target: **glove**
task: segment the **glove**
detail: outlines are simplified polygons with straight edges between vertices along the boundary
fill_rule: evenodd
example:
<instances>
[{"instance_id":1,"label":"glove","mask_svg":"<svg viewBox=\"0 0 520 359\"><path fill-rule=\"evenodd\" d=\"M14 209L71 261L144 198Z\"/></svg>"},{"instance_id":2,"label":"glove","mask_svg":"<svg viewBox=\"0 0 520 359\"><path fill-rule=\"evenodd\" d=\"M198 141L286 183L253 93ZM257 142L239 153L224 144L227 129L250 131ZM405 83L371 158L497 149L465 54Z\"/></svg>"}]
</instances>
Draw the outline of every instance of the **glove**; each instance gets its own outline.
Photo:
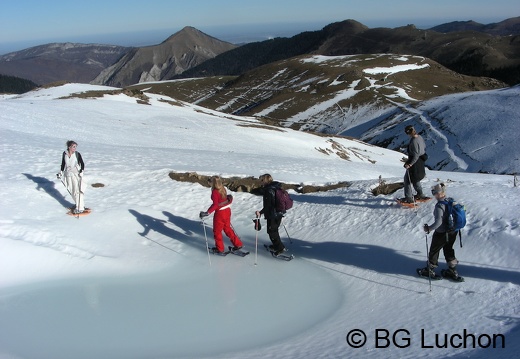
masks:
<instances>
[{"instance_id":1,"label":"glove","mask_svg":"<svg viewBox=\"0 0 520 359\"><path fill-rule=\"evenodd\" d=\"M424 224L424 227L423 228L426 233L429 234L430 232L428 224Z\"/></svg>"},{"instance_id":2,"label":"glove","mask_svg":"<svg viewBox=\"0 0 520 359\"><path fill-rule=\"evenodd\" d=\"M259 218L254 218L256 219L253 219L254 224L254 228L256 231L260 231L261 229L261 222Z\"/></svg>"},{"instance_id":3,"label":"glove","mask_svg":"<svg viewBox=\"0 0 520 359\"><path fill-rule=\"evenodd\" d=\"M227 195L227 200L230 205L233 201L233 197L230 193L230 195Z\"/></svg>"},{"instance_id":4,"label":"glove","mask_svg":"<svg viewBox=\"0 0 520 359\"><path fill-rule=\"evenodd\" d=\"M201 211L199 214L199 216L201 219L205 217L208 217L209 215L209 213L204 211Z\"/></svg>"},{"instance_id":5,"label":"glove","mask_svg":"<svg viewBox=\"0 0 520 359\"><path fill-rule=\"evenodd\" d=\"M80 179L81 178L83 177L83 173L81 170L78 175L79 175Z\"/></svg>"},{"instance_id":6,"label":"glove","mask_svg":"<svg viewBox=\"0 0 520 359\"><path fill-rule=\"evenodd\" d=\"M59 179L61 179L62 175L62 172L60 172L56 174L56 177Z\"/></svg>"}]
</instances>

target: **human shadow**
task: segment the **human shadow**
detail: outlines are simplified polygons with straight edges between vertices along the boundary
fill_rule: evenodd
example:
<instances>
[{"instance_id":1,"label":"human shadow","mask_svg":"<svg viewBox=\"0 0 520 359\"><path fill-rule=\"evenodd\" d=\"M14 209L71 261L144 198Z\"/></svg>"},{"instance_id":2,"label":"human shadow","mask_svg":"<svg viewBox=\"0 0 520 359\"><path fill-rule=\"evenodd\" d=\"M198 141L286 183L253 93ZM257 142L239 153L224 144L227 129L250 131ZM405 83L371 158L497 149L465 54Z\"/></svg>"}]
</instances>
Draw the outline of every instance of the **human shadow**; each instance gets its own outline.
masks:
<instances>
[{"instance_id":1,"label":"human shadow","mask_svg":"<svg viewBox=\"0 0 520 359\"><path fill-rule=\"evenodd\" d=\"M414 259L400 253L392 249L370 244L362 244L342 242L310 242L298 239L293 239L293 243L290 250L297 256L310 259L314 259L335 264L349 265L382 273L401 275L409 275L414 273L416 268L425 266L425 260Z\"/></svg>"},{"instance_id":2,"label":"human shadow","mask_svg":"<svg viewBox=\"0 0 520 359\"><path fill-rule=\"evenodd\" d=\"M358 199L350 198L343 196L316 196L304 194L299 194L297 195L293 195L292 197L295 202L314 204L335 205L346 205L358 207L368 208L375 209L388 208L388 200L383 198L376 198Z\"/></svg>"},{"instance_id":3,"label":"human shadow","mask_svg":"<svg viewBox=\"0 0 520 359\"><path fill-rule=\"evenodd\" d=\"M138 232L139 235L151 240L148 236L151 231L158 233L170 239L179 241L192 247L202 251L206 250L205 244L201 239L203 229L201 223L187 219L182 217L176 216L168 212L163 212L168 219L169 220L160 219L147 215L141 213L133 209L129 209L129 213L132 214L143 228L142 232ZM181 231L170 227L167 223L171 223L180 228ZM196 231L200 231L201 235L196 235Z\"/></svg>"},{"instance_id":4,"label":"human shadow","mask_svg":"<svg viewBox=\"0 0 520 359\"><path fill-rule=\"evenodd\" d=\"M377 245L341 242L310 242L298 239L294 239L290 250L296 255L305 258L319 260L325 262L354 266L376 272L397 275L414 275L416 268L424 267L426 259L422 260L412 258L395 250ZM463 276L470 278L477 278L520 285L520 272L510 271L502 269L483 267L461 263L459 270ZM439 261L440 267L444 267L442 261Z\"/></svg>"},{"instance_id":5,"label":"human shadow","mask_svg":"<svg viewBox=\"0 0 520 359\"><path fill-rule=\"evenodd\" d=\"M292 199L296 202L315 204L338 205L343 205L345 202L345 197L341 196L316 196L305 194L299 194L295 195L292 195Z\"/></svg>"},{"instance_id":6,"label":"human shadow","mask_svg":"<svg viewBox=\"0 0 520 359\"><path fill-rule=\"evenodd\" d=\"M30 180L37 184L36 190L43 191L59 202L63 206L69 208L74 204L70 202L56 189L55 182L43 177L39 177L26 173L21 173L25 176Z\"/></svg>"},{"instance_id":7,"label":"human shadow","mask_svg":"<svg viewBox=\"0 0 520 359\"><path fill-rule=\"evenodd\" d=\"M186 235L191 236L197 236L202 237L204 234L202 225L202 221L196 221L188 219L184 217L178 216L166 211L161 212L168 218L169 223L171 223L182 230ZM212 228L208 226L208 222L212 219L206 219L206 227L207 225L206 233L210 247L213 246L214 240ZM236 233L243 242L245 246L250 243L249 239ZM227 236L223 236L225 246L229 246L227 243L231 244Z\"/></svg>"}]
</instances>

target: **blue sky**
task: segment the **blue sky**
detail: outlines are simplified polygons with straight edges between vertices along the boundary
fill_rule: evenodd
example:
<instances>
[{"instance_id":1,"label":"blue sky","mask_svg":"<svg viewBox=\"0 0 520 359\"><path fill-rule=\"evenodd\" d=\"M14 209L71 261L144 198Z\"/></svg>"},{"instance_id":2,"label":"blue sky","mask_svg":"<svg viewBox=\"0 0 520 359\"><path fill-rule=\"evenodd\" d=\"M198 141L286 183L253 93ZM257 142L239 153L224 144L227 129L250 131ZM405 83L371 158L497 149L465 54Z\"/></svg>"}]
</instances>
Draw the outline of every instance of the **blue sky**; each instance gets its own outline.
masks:
<instances>
[{"instance_id":1,"label":"blue sky","mask_svg":"<svg viewBox=\"0 0 520 359\"><path fill-rule=\"evenodd\" d=\"M119 43L126 45L137 45L160 42L172 33L187 25L194 26L215 36L232 37L234 33L260 32L264 35L283 36L306 29L315 30L331 22L352 18L362 22L371 27L382 26L393 27L413 23L421 27L434 25L453 20L473 20L488 23L520 15L520 1L516 0L328 0L182 0L85 0L2 0L0 6L0 54L3 48L65 41Z\"/></svg>"}]
</instances>

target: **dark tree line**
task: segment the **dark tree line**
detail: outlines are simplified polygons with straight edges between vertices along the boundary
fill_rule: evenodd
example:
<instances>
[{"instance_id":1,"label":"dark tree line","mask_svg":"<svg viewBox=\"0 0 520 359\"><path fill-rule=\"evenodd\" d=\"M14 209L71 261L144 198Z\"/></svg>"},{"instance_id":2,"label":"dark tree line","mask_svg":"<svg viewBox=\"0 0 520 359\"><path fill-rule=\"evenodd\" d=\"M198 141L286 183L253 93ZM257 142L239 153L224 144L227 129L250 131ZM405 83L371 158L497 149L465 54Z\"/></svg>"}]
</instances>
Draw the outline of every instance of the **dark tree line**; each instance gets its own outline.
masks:
<instances>
[{"instance_id":1,"label":"dark tree line","mask_svg":"<svg viewBox=\"0 0 520 359\"><path fill-rule=\"evenodd\" d=\"M32 90L38 87L38 85L31 81L17 77L4 75L0 74L0 93L21 94Z\"/></svg>"}]
</instances>

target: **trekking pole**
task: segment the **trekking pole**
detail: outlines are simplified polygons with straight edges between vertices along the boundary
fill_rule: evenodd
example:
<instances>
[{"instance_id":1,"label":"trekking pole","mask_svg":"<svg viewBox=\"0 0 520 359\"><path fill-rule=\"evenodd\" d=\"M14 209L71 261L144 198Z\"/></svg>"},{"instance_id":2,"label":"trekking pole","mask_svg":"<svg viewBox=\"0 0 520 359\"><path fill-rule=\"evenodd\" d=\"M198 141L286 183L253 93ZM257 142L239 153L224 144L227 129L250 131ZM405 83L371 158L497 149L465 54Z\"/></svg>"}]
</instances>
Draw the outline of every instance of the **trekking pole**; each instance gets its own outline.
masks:
<instances>
[{"instance_id":1,"label":"trekking pole","mask_svg":"<svg viewBox=\"0 0 520 359\"><path fill-rule=\"evenodd\" d=\"M204 233L206 244L207 251L209 264L211 267L211 262L209 250L208 237L207 239L206 227L205 223L204 218L201 218L202 226L203 224Z\"/></svg>"},{"instance_id":2,"label":"trekking pole","mask_svg":"<svg viewBox=\"0 0 520 359\"><path fill-rule=\"evenodd\" d=\"M431 277L429 260L428 251L428 234L425 234L426 246L426 255L427 259L426 263L426 267L428 271L429 287L429 291L432 292L432 282Z\"/></svg>"},{"instance_id":3,"label":"trekking pole","mask_svg":"<svg viewBox=\"0 0 520 359\"><path fill-rule=\"evenodd\" d=\"M78 194L76 208L77 215L76 218L79 219L79 207L81 203L81 192L82 178L83 177L78 174L79 179L78 184Z\"/></svg>"},{"instance_id":4,"label":"trekking pole","mask_svg":"<svg viewBox=\"0 0 520 359\"><path fill-rule=\"evenodd\" d=\"M73 197L72 194L68 188L66 184L63 179L64 177L63 175L57 174L57 176L60 180L60 181L64 186L69 194L70 194L72 198Z\"/></svg>"},{"instance_id":5,"label":"trekking pole","mask_svg":"<svg viewBox=\"0 0 520 359\"><path fill-rule=\"evenodd\" d=\"M255 246L255 260L254 265L257 266L258 250L258 231L256 231Z\"/></svg>"},{"instance_id":6,"label":"trekking pole","mask_svg":"<svg viewBox=\"0 0 520 359\"><path fill-rule=\"evenodd\" d=\"M415 212L417 215L417 206L415 198L412 191L412 195L414 207ZM408 177L410 186L413 186L410 175L409 170L409 169L406 170Z\"/></svg>"},{"instance_id":7,"label":"trekking pole","mask_svg":"<svg viewBox=\"0 0 520 359\"><path fill-rule=\"evenodd\" d=\"M258 250L258 232L261 230L260 217L257 215L255 219L253 219L255 232L256 232L255 239L255 261L254 265L257 266Z\"/></svg>"},{"instance_id":8,"label":"trekking pole","mask_svg":"<svg viewBox=\"0 0 520 359\"><path fill-rule=\"evenodd\" d=\"M293 244L292 239L289 234L285 225L283 222L283 217L282 220L282 224L286 233L288 238L289 238L290 242L290 244Z\"/></svg>"}]
</instances>

